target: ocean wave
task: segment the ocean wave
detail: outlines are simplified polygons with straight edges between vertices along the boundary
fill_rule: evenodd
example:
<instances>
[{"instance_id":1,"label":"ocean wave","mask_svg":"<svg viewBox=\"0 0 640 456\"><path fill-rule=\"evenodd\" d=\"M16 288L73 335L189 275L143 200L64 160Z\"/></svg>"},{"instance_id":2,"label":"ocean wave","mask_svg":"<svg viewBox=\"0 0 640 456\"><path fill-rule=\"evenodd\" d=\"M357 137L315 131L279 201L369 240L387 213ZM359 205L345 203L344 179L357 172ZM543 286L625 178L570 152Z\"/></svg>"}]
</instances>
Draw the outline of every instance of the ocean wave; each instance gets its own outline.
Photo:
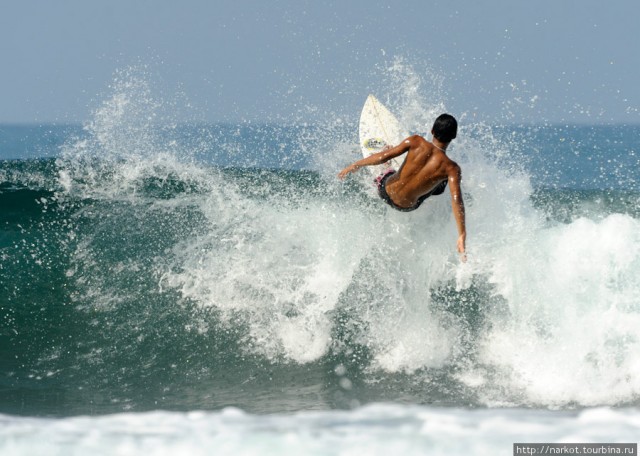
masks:
<instances>
[{"instance_id":1,"label":"ocean wave","mask_svg":"<svg viewBox=\"0 0 640 456\"><path fill-rule=\"evenodd\" d=\"M530 176L507 140L498 140L486 126L469 124L451 152L464 169L463 186L467 209L469 261L463 265L455 252L456 231L447 197L429 199L422 210L409 214L394 212L378 200L369 176L358 175L344 184L334 178L341 160L348 161L342 126L332 138L333 123L315 130L277 127L280 141L287 130L293 143L317 144L310 152L315 169L222 166L199 160L203 145L191 136L183 142L176 126L157 129L152 116L160 106L143 80L119 84L79 137L71 137L55 160L42 162L2 162L3 183L0 192L4 220L0 240L0 291L4 312L2 384L0 391L6 411L28 413L33 408L59 414L126 410L218 408L235 403L257 413L317 407L338 408L389 400L452 405L517 406L565 408L596 405L636 405L639 399L640 257L638 206L633 194L559 189L535 190ZM282 147L270 144L274 162L282 163ZM215 142L241 143L246 139L234 133Z\"/></svg>"}]
</instances>

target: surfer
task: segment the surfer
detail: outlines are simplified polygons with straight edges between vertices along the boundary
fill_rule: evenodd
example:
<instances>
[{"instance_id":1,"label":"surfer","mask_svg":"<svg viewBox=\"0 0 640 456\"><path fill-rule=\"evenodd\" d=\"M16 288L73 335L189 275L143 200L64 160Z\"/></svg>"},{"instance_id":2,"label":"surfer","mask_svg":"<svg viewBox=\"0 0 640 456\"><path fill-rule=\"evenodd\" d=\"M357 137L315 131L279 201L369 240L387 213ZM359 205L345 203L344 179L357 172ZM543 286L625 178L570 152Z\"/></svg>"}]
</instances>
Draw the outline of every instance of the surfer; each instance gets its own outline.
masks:
<instances>
[{"instance_id":1,"label":"surfer","mask_svg":"<svg viewBox=\"0 0 640 456\"><path fill-rule=\"evenodd\" d=\"M449 114L442 114L435 121L431 131L433 138L432 143L417 135L411 136L395 147L390 147L353 163L342 170L337 176L342 179L362 167L382 164L402 154L407 153L404 161L398 170L388 169L376 178L379 196L393 208L400 211L412 211L418 208L424 200L433 195L443 194L448 182L452 199L452 207L458 230L457 248L459 253L465 255L466 234L464 206L460 184L461 180L461 168L446 155L446 149L457 134L457 120Z\"/></svg>"}]
</instances>

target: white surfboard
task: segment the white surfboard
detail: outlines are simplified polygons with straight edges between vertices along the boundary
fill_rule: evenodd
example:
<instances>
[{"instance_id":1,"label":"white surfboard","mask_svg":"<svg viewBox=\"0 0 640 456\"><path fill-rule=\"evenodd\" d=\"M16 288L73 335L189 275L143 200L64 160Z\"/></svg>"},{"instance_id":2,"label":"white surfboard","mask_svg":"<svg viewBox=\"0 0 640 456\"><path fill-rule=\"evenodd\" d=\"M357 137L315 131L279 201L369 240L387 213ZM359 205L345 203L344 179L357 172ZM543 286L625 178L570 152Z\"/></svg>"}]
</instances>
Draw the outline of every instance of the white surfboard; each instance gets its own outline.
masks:
<instances>
[{"instance_id":1,"label":"white surfboard","mask_svg":"<svg viewBox=\"0 0 640 456\"><path fill-rule=\"evenodd\" d=\"M359 137L362 153L365 158L388 147L393 147L397 145L408 136L408 134L394 115L373 95L369 95L363 107L359 124ZM397 170L404 160L404 156L400 156L382 165L369 167L375 176L389 168Z\"/></svg>"}]
</instances>

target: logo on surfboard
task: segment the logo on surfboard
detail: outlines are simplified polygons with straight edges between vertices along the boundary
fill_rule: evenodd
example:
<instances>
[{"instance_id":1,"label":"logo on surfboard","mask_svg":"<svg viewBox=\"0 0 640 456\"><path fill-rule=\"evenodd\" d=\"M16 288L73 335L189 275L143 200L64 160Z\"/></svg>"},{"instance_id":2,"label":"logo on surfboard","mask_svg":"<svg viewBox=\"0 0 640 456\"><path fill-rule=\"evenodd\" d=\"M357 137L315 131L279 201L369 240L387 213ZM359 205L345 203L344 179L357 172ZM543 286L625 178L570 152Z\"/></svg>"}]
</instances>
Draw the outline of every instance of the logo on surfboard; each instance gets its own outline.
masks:
<instances>
[{"instance_id":1,"label":"logo on surfboard","mask_svg":"<svg viewBox=\"0 0 640 456\"><path fill-rule=\"evenodd\" d=\"M380 138L370 138L366 140L365 140L363 144L363 146L369 150L381 149L387 145L386 141Z\"/></svg>"}]
</instances>

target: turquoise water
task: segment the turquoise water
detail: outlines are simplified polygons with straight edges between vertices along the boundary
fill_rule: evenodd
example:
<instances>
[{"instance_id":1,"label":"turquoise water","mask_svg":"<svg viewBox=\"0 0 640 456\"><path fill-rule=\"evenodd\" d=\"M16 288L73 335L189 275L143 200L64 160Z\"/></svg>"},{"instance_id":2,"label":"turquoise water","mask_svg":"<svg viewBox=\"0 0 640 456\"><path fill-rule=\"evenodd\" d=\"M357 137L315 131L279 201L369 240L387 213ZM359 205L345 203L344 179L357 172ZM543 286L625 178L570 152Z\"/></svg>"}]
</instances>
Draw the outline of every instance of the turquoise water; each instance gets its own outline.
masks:
<instances>
[{"instance_id":1,"label":"turquoise water","mask_svg":"<svg viewBox=\"0 0 640 456\"><path fill-rule=\"evenodd\" d=\"M455 253L456 233L447 196L429 200L424 209L410 214L394 212L378 200L367 172L340 183L335 176L341 166L357 157L355 120L309 125L217 125L148 123L148 103L135 92L116 89L84 126L0 126L0 414L0 449L24 455L37 448L25 435L43 437L36 450L102 454L110 444L129 454L160 444L182 453L225 446L239 453L268 452L293 442L291 450L333 455L336 443L350 449L377 444L372 453L404 449L409 454L462 454L468 443L473 454L510 454L513 441L539 440L630 441L639 431L640 371L640 190L638 186L638 126L542 126L494 127L465 123L449 154L463 167L463 188L467 207L469 262L462 264Z\"/></svg>"}]
</instances>

